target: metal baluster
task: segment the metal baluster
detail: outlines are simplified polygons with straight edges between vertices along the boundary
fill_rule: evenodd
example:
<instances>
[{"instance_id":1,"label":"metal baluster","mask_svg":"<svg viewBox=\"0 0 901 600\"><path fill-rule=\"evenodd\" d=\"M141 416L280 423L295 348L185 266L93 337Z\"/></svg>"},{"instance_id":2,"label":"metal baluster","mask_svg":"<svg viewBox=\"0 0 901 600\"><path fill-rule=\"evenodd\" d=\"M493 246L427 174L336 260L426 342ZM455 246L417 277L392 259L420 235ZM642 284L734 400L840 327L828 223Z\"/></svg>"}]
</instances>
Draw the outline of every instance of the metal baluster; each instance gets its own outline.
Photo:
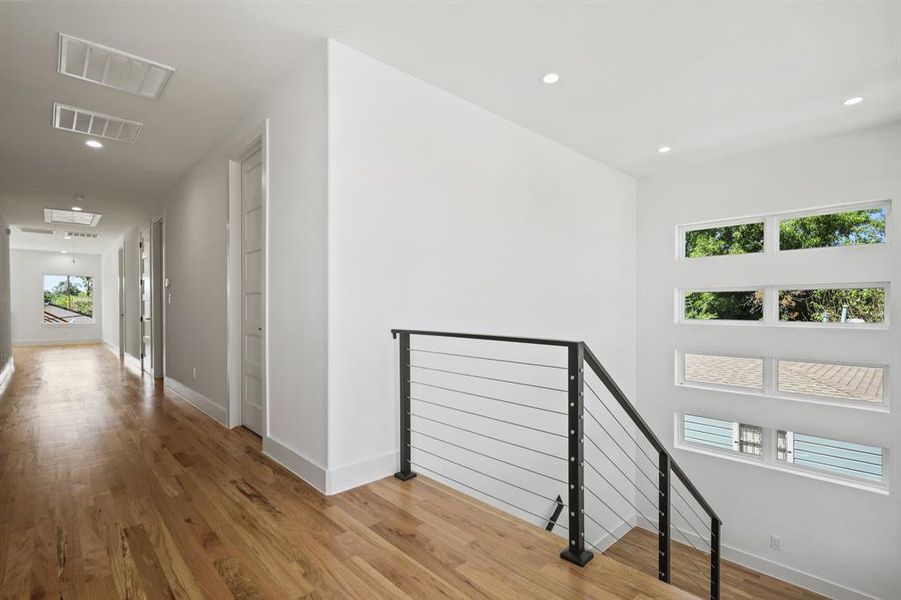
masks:
<instances>
[{"instance_id":1,"label":"metal baluster","mask_svg":"<svg viewBox=\"0 0 901 600\"><path fill-rule=\"evenodd\" d=\"M568 454L569 466L568 470L569 496L568 506L569 514L569 546L559 554L564 559L580 566L587 564L594 556L593 552L585 549L584 481L583 462L583 394L584 382L583 377L584 345L580 342L568 344L568 397L567 401L568 419Z\"/></svg>"},{"instance_id":2,"label":"metal baluster","mask_svg":"<svg viewBox=\"0 0 901 600\"><path fill-rule=\"evenodd\" d=\"M659 451L659 472L658 476L659 496L658 529L659 543L658 572L660 581L671 583L671 517L670 512L671 506L670 455L664 451Z\"/></svg>"},{"instance_id":3,"label":"metal baluster","mask_svg":"<svg viewBox=\"0 0 901 600\"><path fill-rule=\"evenodd\" d=\"M413 479L416 475L411 469L410 424L410 398L411 394L410 387L410 334L405 332L399 332L399 351L400 365L399 369L400 379L400 470L394 474L396 478L405 481Z\"/></svg>"},{"instance_id":4,"label":"metal baluster","mask_svg":"<svg viewBox=\"0 0 901 600\"><path fill-rule=\"evenodd\" d=\"M711 521L711 536L710 540L711 550L710 554L711 564L710 587L710 594L711 600L719 600L720 596L720 534L721 524L718 518L713 517Z\"/></svg>"}]
</instances>

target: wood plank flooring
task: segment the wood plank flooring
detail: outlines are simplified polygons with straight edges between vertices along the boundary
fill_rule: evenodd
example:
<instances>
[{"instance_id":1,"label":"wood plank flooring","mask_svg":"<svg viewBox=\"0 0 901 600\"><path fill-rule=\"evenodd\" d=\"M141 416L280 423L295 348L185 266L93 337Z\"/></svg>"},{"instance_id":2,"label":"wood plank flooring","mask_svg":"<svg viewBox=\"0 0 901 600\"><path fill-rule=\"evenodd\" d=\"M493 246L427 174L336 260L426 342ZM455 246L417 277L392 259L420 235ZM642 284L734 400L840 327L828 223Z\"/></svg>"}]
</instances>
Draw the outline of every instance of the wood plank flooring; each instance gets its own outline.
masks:
<instances>
[{"instance_id":1,"label":"wood plank flooring","mask_svg":"<svg viewBox=\"0 0 901 600\"><path fill-rule=\"evenodd\" d=\"M0 396L0 598L127 598L131 599L198 598L249 600L259 598L625 598L638 600L694 597L609 557L599 556L583 570L558 559L561 539L421 476L407 483L390 478L335 496L325 497L261 454L259 438L243 429L229 430L126 366L102 346L15 348L16 373ZM754 591L736 598L777 597Z\"/></svg>"},{"instance_id":2,"label":"wood plank flooring","mask_svg":"<svg viewBox=\"0 0 901 600\"><path fill-rule=\"evenodd\" d=\"M721 560L721 595L722 599L744 600L825 600L823 596L751 570L729 561ZM677 542L674 538L671 542L671 578L673 585L705 599L709 594L709 554L700 551L684 543ZM658 539L657 534L636 526L605 551L606 555L650 575L656 575L658 568L657 559Z\"/></svg>"}]
</instances>

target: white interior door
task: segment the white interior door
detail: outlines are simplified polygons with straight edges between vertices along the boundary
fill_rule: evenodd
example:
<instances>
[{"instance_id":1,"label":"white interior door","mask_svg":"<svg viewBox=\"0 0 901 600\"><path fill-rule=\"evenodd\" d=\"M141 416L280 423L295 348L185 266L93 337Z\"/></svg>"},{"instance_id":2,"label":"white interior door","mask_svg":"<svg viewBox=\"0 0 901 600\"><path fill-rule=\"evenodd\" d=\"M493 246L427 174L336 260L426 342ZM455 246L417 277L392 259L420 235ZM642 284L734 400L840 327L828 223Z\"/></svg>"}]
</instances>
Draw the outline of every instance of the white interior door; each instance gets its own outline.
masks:
<instances>
[{"instance_id":1,"label":"white interior door","mask_svg":"<svg viewBox=\"0 0 901 600\"><path fill-rule=\"evenodd\" d=\"M152 371L155 378L163 378L164 374L163 369L164 361L163 301L163 219L157 219L152 223L150 233L151 250L150 255L151 259L150 268L151 326L152 352L151 357Z\"/></svg>"},{"instance_id":2,"label":"white interior door","mask_svg":"<svg viewBox=\"0 0 901 600\"><path fill-rule=\"evenodd\" d=\"M264 375L264 334L263 327L264 297L264 206L262 200L262 152L258 149L241 163L242 267L242 355L241 359L242 425L262 436Z\"/></svg>"},{"instance_id":3,"label":"white interior door","mask_svg":"<svg viewBox=\"0 0 901 600\"><path fill-rule=\"evenodd\" d=\"M119 248L118 253L118 293L119 333L118 339L119 347L119 352L120 358L124 357L124 353L126 345L125 334L125 279L124 256L124 248Z\"/></svg>"},{"instance_id":4,"label":"white interior door","mask_svg":"<svg viewBox=\"0 0 901 600\"><path fill-rule=\"evenodd\" d=\"M152 311L152 298L153 288L151 274L151 233L149 225L140 231L139 245L140 265L140 304L141 310L140 319L141 355L142 369L152 376L154 374L153 367L153 334Z\"/></svg>"}]
</instances>

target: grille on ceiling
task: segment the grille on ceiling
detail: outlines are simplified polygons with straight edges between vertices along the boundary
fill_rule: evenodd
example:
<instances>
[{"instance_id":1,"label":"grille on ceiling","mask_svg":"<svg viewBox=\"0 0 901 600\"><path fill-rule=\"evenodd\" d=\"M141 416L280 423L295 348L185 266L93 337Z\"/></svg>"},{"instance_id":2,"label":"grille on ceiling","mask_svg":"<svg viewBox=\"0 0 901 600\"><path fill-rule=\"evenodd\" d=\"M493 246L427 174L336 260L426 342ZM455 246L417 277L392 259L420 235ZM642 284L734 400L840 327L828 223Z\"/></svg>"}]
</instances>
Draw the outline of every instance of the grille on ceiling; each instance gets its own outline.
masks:
<instances>
[{"instance_id":1,"label":"grille on ceiling","mask_svg":"<svg viewBox=\"0 0 901 600\"><path fill-rule=\"evenodd\" d=\"M87 239L95 239L99 238L100 234L95 233L83 232L77 232L67 231L65 235L72 238Z\"/></svg>"},{"instance_id":2,"label":"grille on ceiling","mask_svg":"<svg viewBox=\"0 0 901 600\"><path fill-rule=\"evenodd\" d=\"M39 234L48 235L52 235L56 232L53 230L31 227L19 227L19 231L23 233Z\"/></svg>"},{"instance_id":3,"label":"grille on ceiling","mask_svg":"<svg viewBox=\"0 0 901 600\"><path fill-rule=\"evenodd\" d=\"M102 218L102 214L61 209L44 208L44 219L46 223L53 223L83 225L95 228Z\"/></svg>"},{"instance_id":4,"label":"grille on ceiling","mask_svg":"<svg viewBox=\"0 0 901 600\"><path fill-rule=\"evenodd\" d=\"M143 127L142 123L111 116L84 109L61 104L55 102L53 114L53 126L59 129L89 135L106 139L131 143L135 142Z\"/></svg>"},{"instance_id":5,"label":"grille on ceiling","mask_svg":"<svg viewBox=\"0 0 901 600\"><path fill-rule=\"evenodd\" d=\"M58 73L147 98L158 99L175 70L174 68L112 48L60 33L59 38L59 56Z\"/></svg>"}]
</instances>

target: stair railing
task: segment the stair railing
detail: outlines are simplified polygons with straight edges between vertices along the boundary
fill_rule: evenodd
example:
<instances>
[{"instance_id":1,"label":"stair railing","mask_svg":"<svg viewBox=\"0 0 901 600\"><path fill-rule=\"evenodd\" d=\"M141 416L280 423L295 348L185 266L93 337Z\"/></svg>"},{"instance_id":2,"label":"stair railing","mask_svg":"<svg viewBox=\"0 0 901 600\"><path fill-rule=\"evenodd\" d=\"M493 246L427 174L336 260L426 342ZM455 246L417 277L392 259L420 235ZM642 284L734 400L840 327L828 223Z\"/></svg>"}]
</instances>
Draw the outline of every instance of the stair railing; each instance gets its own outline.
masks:
<instances>
[{"instance_id":1,"label":"stair railing","mask_svg":"<svg viewBox=\"0 0 901 600\"><path fill-rule=\"evenodd\" d=\"M607 534L607 539L641 547L625 534L616 535L617 527L626 527L628 534L634 524L611 506L614 498L631 506L647 526L657 526L657 575L660 580L672 584L673 541L693 550L692 556L709 553L709 598L720 600L720 543L722 522L585 342L505 336L395 329L391 333L399 341L400 467L394 477L406 481L416 477L415 466L548 524L546 529L566 529L568 544L560 553L561 558L583 567L595 556L591 549L605 550L585 538L586 518ZM566 353L566 366L412 347L412 338L443 338L563 348ZM566 372L565 386L544 385L421 364L412 355L441 359L485 361ZM508 480L419 446L413 436L479 457L480 463L495 462L564 487L567 501ZM424 390L504 404L509 413L542 411L565 417L565 432L518 421L425 398ZM480 476L480 481L498 484L550 503L554 515L540 514L533 508L527 508L415 461L413 450ZM551 474L498 457L497 453L476 451L471 445L457 443L420 428L426 424L459 437L460 432L530 453L544 462L565 461L567 465L565 481L556 469ZM503 398L425 381L424 372L464 380L535 389L542 393L566 395L565 409L560 401L542 404L509 400L509 395ZM463 415L494 427L554 440L565 440L566 456L496 434L490 434L424 414L421 408L441 409L442 414ZM586 508L585 491L618 519L616 526L605 525ZM603 472L610 467L635 489L635 503ZM586 367L617 403L612 407L586 380ZM586 479L586 465L595 481L605 483L612 493L606 499ZM614 435L611 430L620 430L635 444L636 452L629 452L620 442L622 434ZM684 583L705 587L689 570L680 575ZM642 498L656 511L656 520L640 508ZM637 479L640 473L656 492L656 502L647 494L647 484ZM677 481L705 515L699 514L676 485ZM622 469L623 458L632 462L633 477ZM566 525L556 522L562 510L566 510ZM625 423L614 414L616 406L627 418ZM648 475L643 458L647 460L656 476ZM703 576L694 559L687 562ZM608 427L598 405L606 411ZM592 454L586 458L586 439ZM673 533L680 533L681 540L673 540ZM590 393L586 407L586 386ZM607 436L599 443L601 432Z\"/></svg>"}]
</instances>

